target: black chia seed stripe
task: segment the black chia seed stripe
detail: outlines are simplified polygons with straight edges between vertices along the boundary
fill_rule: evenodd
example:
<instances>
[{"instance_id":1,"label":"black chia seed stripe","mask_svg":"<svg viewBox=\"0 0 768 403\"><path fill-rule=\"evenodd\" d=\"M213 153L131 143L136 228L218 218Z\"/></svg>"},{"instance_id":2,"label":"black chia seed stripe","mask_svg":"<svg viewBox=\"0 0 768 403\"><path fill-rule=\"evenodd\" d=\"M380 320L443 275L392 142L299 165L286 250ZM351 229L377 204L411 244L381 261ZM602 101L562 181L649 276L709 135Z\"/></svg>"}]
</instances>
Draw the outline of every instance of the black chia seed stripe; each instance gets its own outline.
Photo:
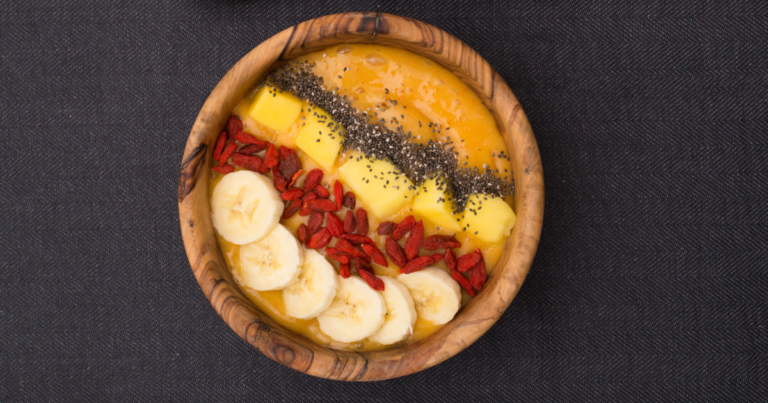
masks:
<instances>
[{"instance_id":1,"label":"black chia seed stripe","mask_svg":"<svg viewBox=\"0 0 768 403\"><path fill-rule=\"evenodd\" d=\"M497 171L485 166L482 172L476 167L460 167L451 141L442 142L430 140L425 144L413 143L411 133L404 132L402 124L393 131L387 128L383 119L374 119L375 113L362 112L351 106L350 101L333 91L327 91L323 85L323 79L312 72L313 65L297 62L293 62L282 67L267 77L266 84L280 90L289 92L324 110L345 129L343 147L343 151L359 151L368 158L388 160L405 174L413 184L411 189L415 190L428 179L437 179L439 190L446 189L452 197L453 211L460 214L464 209L471 194L485 194L496 197L505 197L514 193L514 184L511 177L502 179ZM437 124L430 123L428 127L438 127Z\"/></svg>"}]
</instances>

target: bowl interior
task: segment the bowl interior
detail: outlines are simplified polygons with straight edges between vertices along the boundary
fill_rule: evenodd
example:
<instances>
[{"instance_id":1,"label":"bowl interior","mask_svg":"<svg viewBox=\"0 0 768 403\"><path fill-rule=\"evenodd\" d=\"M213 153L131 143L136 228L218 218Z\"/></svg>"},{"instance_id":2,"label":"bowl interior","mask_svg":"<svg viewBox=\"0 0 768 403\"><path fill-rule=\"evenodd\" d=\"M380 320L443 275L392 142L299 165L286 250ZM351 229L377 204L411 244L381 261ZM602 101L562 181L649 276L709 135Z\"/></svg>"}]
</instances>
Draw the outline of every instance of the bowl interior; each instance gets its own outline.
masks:
<instances>
[{"instance_id":1,"label":"bowl interior","mask_svg":"<svg viewBox=\"0 0 768 403\"><path fill-rule=\"evenodd\" d=\"M315 376L345 380L377 380L406 375L430 367L458 353L480 337L502 314L516 294L527 274L536 251L542 225L544 193L542 168L538 150L530 125L519 103L505 82L485 60L459 40L439 29L416 20L380 13L346 13L322 17L305 22L279 33L258 46L244 57L226 74L207 99L192 128L182 162L178 196L182 234L190 264L201 288L219 314L238 335L272 359L292 368ZM305 53L343 43L377 43L406 49L436 61L452 71L475 90L494 116L507 145L512 162L515 185L514 205L517 221L500 260L482 292L463 307L454 319L432 336L411 345L380 351L366 352L338 351L315 343L282 328L266 315L258 311L238 289L227 268L215 238L211 220L207 189L211 173L213 144L233 109L243 96L279 64Z\"/></svg>"}]
</instances>

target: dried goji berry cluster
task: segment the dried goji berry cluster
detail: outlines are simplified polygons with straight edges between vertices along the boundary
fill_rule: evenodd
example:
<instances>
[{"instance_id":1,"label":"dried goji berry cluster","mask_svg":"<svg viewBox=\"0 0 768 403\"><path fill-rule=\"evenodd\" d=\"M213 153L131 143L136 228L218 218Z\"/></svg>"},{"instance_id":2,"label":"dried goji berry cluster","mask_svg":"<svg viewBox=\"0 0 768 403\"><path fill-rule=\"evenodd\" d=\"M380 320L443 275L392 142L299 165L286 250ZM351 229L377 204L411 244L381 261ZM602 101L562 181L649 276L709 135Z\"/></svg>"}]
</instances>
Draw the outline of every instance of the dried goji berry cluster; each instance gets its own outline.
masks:
<instances>
[{"instance_id":1,"label":"dried goji berry cluster","mask_svg":"<svg viewBox=\"0 0 768 403\"><path fill-rule=\"evenodd\" d=\"M394 264L401 268L401 273L412 273L445 259L446 266L451 270L452 276L470 296L475 296L475 290L480 291L486 282L486 267L480 250L461 256L457 259L451 249L461 247L460 243L452 236L446 235L434 235L424 238L423 221L416 222L414 216L408 216L398 224L391 222L381 222L377 230L377 234L387 236L385 246L386 253ZM422 247L427 250L445 249L445 252L422 256L416 256ZM404 250L397 242L410 232L410 236L406 239ZM468 280L463 273L469 275Z\"/></svg>"},{"instance_id":2,"label":"dried goji berry cluster","mask_svg":"<svg viewBox=\"0 0 768 403\"><path fill-rule=\"evenodd\" d=\"M242 122L235 116L231 116L224 132L219 135L212 157L220 163L212 169L221 174L231 173L235 168L226 162L230 157L234 165L263 174L271 171L275 188L281 192L280 196L286 203L282 218L287 219L298 213L302 216L309 216L307 223L302 223L297 230L297 238L309 249L325 249L328 257L339 262L341 277L348 278L353 267L370 286L377 290L384 290L384 282L375 275L370 261L385 267L389 266L387 259L368 235L369 227L367 212L362 208L356 208L356 196L350 191L344 192L342 184L337 180L332 188L334 201L330 200L331 192L320 183L325 173L319 168L306 173L301 188L295 184L303 172L299 158L293 149L283 146L278 149L271 143L259 140L242 130ZM462 256L457 259L451 249L462 246L454 237L446 235L432 235L425 239L423 222L409 216L399 223L386 221L379 224L376 234L386 236L385 247L386 256L405 274L416 272L443 259L452 273L453 277L471 297L484 286L486 279L486 268L480 250ZM445 249L445 253L417 256L422 247L427 250ZM343 220L337 214L343 207L348 208ZM403 249L397 242L407 235ZM327 247L333 238L337 239L333 247ZM263 158L255 154L266 150Z\"/></svg>"}]
</instances>

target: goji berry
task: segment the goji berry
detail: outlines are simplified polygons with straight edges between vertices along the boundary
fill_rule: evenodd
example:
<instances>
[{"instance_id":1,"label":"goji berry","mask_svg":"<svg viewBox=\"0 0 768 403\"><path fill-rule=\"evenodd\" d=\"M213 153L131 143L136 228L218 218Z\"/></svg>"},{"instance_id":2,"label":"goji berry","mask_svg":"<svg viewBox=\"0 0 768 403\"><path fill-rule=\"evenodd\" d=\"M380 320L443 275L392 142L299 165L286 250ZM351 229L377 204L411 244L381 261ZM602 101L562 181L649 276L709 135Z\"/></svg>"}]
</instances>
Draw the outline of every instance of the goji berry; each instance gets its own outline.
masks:
<instances>
[{"instance_id":1,"label":"goji berry","mask_svg":"<svg viewBox=\"0 0 768 403\"><path fill-rule=\"evenodd\" d=\"M224 165L229 157L230 157L237 147L236 143L232 142L231 144L230 142L222 152L219 159L220 165Z\"/></svg>"},{"instance_id":2,"label":"goji berry","mask_svg":"<svg viewBox=\"0 0 768 403\"><path fill-rule=\"evenodd\" d=\"M326 223L327 227L331 233L334 237L338 238L344 234L345 234L343 222L336 214L329 212L326 217Z\"/></svg>"},{"instance_id":3,"label":"goji berry","mask_svg":"<svg viewBox=\"0 0 768 403\"><path fill-rule=\"evenodd\" d=\"M384 291L385 287L384 282L378 277L373 274L366 271L362 271L358 270L361 276L367 283L370 287L378 291Z\"/></svg>"},{"instance_id":4,"label":"goji berry","mask_svg":"<svg viewBox=\"0 0 768 403\"><path fill-rule=\"evenodd\" d=\"M236 135L236 139L240 142L248 144L253 144L263 148L262 150L267 148L269 142L259 140L255 137L243 131L239 131Z\"/></svg>"},{"instance_id":5,"label":"goji berry","mask_svg":"<svg viewBox=\"0 0 768 403\"><path fill-rule=\"evenodd\" d=\"M302 244L306 244L309 238L309 233L308 228L306 224L302 223L297 229L297 235L299 240Z\"/></svg>"},{"instance_id":6,"label":"goji berry","mask_svg":"<svg viewBox=\"0 0 768 403\"><path fill-rule=\"evenodd\" d=\"M288 182L282 174L277 167L273 167L272 170L274 186L279 191L285 191L288 187Z\"/></svg>"},{"instance_id":7,"label":"goji berry","mask_svg":"<svg viewBox=\"0 0 768 403\"><path fill-rule=\"evenodd\" d=\"M457 259L457 271L463 273L465 272L474 266L481 260L481 256L477 253L472 253L466 254L462 256Z\"/></svg>"},{"instance_id":8,"label":"goji berry","mask_svg":"<svg viewBox=\"0 0 768 403\"><path fill-rule=\"evenodd\" d=\"M294 185L303 172L302 168L301 170L300 168L291 178L289 186L294 186Z\"/></svg>"},{"instance_id":9,"label":"goji berry","mask_svg":"<svg viewBox=\"0 0 768 403\"><path fill-rule=\"evenodd\" d=\"M483 259L481 258L479 262L472 268L468 272L469 276L469 280L473 288L480 292L486 281L486 267Z\"/></svg>"},{"instance_id":10,"label":"goji berry","mask_svg":"<svg viewBox=\"0 0 768 403\"><path fill-rule=\"evenodd\" d=\"M462 288L471 296L474 297L475 293L470 283L460 272L453 270L451 273L453 279L457 281Z\"/></svg>"},{"instance_id":11,"label":"goji berry","mask_svg":"<svg viewBox=\"0 0 768 403\"><path fill-rule=\"evenodd\" d=\"M324 220L324 216L322 212L314 211L310 216L307 224L309 231L310 235L312 235L318 231L322 224Z\"/></svg>"},{"instance_id":12,"label":"goji berry","mask_svg":"<svg viewBox=\"0 0 768 403\"><path fill-rule=\"evenodd\" d=\"M238 166L254 171L258 172L263 174L269 172L269 168L260 157L254 155L250 156L234 153L232 156L233 163ZM222 159L224 156L222 154Z\"/></svg>"},{"instance_id":13,"label":"goji berry","mask_svg":"<svg viewBox=\"0 0 768 403\"><path fill-rule=\"evenodd\" d=\"M226 144L227 138L227 134L226 132L222 132L217 139L213 153L213 158L215 161L219 161L220 159L221 154Z\"/></svg>"},{"instance_id":14,"label":"goji berry","mask_svg":"<svg viewBox=\"0 0 768 403\"><path fill-rule=\"evenodd\" d=\"M411 260L401 268L401 273L408 274L421 270L426 267L432 264L433 260L431 256L421 256Z\"/></svg>"},{"instance_id":15,"label":"goji berry","mask_svg":"<svg viewBox=\"0 0 768 403\"><path fill-rule=\"evenodd\" d=\"M240 148L236 151L239 153L245 155L250 155L255 154L263 150L264 148L263 146L255 144L248 144Z\"/></svg>"},{"instance_id":16,"label":"goji berry","mask_svg":"<svg viewBox=\"0 0 768 403\"><path fill-rule=\"evenodd\" d=\"M398 225L393 222L389 221L385 221L380 223L377 229L377 234L380 235L391 235L394 231L397 226Z\"/></svg>"},{"instance_id":17,"label":"goji berry","mask_svg":"<svg viewBox=\"0 0 768 403\"><path fill-rule=\"evenodd\" d=\"M370 261L370 257L364 252L359 248L354 246L346 240L340 239L335 244L336 248L341 251L349 254L353 257L361 258L367 261Z\"/></svg>"},{"instance_id":18,"label":"goji berry","mask_svg":"<svg viewBox=\"0 0 768 403\"><path fill-rule=\"evenodd\" d=\"M433 264L437 263L443 259L443 254L437 253L439 254L433 254L429 256L433 259L432 265Z\"/></svg>"},{"instance_id":19,"label":"goji berry","mask_svg":"<svg viewBox=\"0 0 768 403\"><path fill-rule=\"evenodd\" d=\"M272 168L278 165L279 161L278 156L278 152L274 145L270 143L267 147L267 150L264 157L265 162L268 167Z\"/></svg>"},{"instance_id":20,"label":"goji berry","mask_svg":"<svg viewBox=\"0 0 768 403\"><path fill-rule=\"evenodd\" d=\"M298 200L293 200L288 203L285 208L282 217L282 219L287 219L291 217L297 212L301 209L302 204L301 200L297 199Z\"/></svg>"},{"instance_id":21,"label":"goji berry","mask_svg":"<svg viewBox=\"0 0 768 403\"><path fill-rule=\"evenodd\" d=\"M356 234L343 234L340 239L346 240L355 245L368 244L374 244L375 242L370 238L364 235Z\"/></svg>"},{"instance_id":22,"label":"goji berry","mask_svg":"<svg viewBox=\"0 0 768 403\"><path fill-rule=\"evenodd\" d=\"M337 248L327 247L325 250L330 258L335 260L341 263L349 263L352 257L352 256L345 252L338 250Z\"/></svg>"},{"instance_id":23,"label":"goji berry","mask_svg":"<svg viewBox=\"0 0 768 403\"><path fill-rule=\"evenodd\" d=\"M461 246L459 242L452 236L446 235L431 235L425 239L423 245L424 249L429 250L444 249L457 248Z\"/></svg>"},{"instance_id":24,"label":"goji berry","mask_svg":"<svg viewBox=\"0 0 768 403\"><path fill-rule=\"evenodd\" d=\"M301 198L301 202L302 201L305 203L309 201L315 200L319 197L316 192L312 192L306 193L305 191L304 195L305 196Z\"/></svg>"},{"instance_id":25,"label":"goji berry","mask_svg":"<svg viewBox=\"0 0 768 403\"><path fill-rule=\"evenodd\" d=\"M335 201L337 205L337 210L341 210L342 206L343 198L343 187L340 181L336 180L333 189Z\"/></svg>"},{"instance_id":26,"label":"goji berry","mask_svg":"<svg viewBox=\"0 0 768 403\"><path fill-rule=\"evenodd\" d=\"M424 228L423 227L423 221L420 221L413 226L410 232L410 235L406 241L404 250L407 259L409 260L413 259L418 255L423 239Z\"/></svg>"},{"instance_id":27,"label":"goji berry","mask_svg":"<svg viewBox=\"0 0 768 403\"><path fill-rule=\"evenodd\" d=\"M356 211L356 216L358 234L367 235L369 229L369 225L367 213L363 208L358 208Z\"/></svg>"},{"instance_id":28,"label":"goji berry","mask_svg":"<svg viewBox=\"0 0 768 403\"><path fill-rule=\"evenodd\" d=\"M278 166L284 178L293 178L295 173L301 169L301 163L297 155L295 150L284 146L279 148L279 162Z\"/></svg>"},{"instance_id":29,"label":"goji berry","mask_svg":"<svg viewBox=\"0 0 768 403\"><path fill-rule=\"evenodd\" d=\"M300 215L303 216L308 216L313 211L308 208L307 207L307 203L318 198L317 194L313 192L310 192L305 194L305 196L301 199L302 201L302 206L300 211Z\"/></svg>"},{"instance_id":30,"label":"goji berry","mask_svg":"<svg viewBox=\"0 0 768 403\"><path fill-rule=\"evenodd\" d=\"M392 236L395 241L399 241L402 237L406 235L416 223L414 216L409 216L402 220L398 225L394 231Z\"/></svg>"},{"instance_id":31,"label":"goji berry","mask_svg":"<svg viewBox=\"0 0 768 403\"><path fill-rule=\"evenodd\" d=\"M288 201L302 198L304 196L304 192L302 189L298 188L292 188L290 189L285 191L280 194L281 199Z\"/></svg>"},{"instance_id":32,"label":"goji berry","mask_svg":"<svg viewBox=\"0 0 768 403\"><path fill-rule=\"evenodd\" d=\"M370 256L373 262L382 266L388 267L388 263L384 255L375 245L367 244L362 244L361 246L364 251Z\"/></svg>"},{"instance_id":33,"label":"goji berry","mask_svg":"<svg viewBox=\"0 0 768 403\"><path fill-rule=\"evenodd\" d=\"M305 177L303 185L305 192L311 191L314 187L318 185L322 179L324 172L320 169L314 169L308 173Z\"/></svg>"},{"instance_id":34,"label":"goji berry","mask_svg":"<svg viewBox=\"0 0 768 403\"><path fill-rule=\"evenodd\" d=\"M354 213L350 210L348 210L345 217L344 222L344 228L345 232L350 234L355 232L356 228L356 221L354 215Z\"/></svg>"},{"instance_id":35,"label":"goji berry","mask_svg":"<svg viewBox=\"0 0 768 403\"><path fill-rule=\"evenodd\" d=\"M354 211L356 203L356 199L355 194L350 191L349 191L344 194L343 199L342 205Z\"/></svg>"},{"instance_id":36,"label":"goji berry","mask_svg":"<svg viewBox=\"0 0 768 403\"><path fill-rule=\"evenodd\" d=\"M327 246L330 241L333 238L327 228L322 228L309 238L309 240L306 244L307 248L314 249L319 249Z\"/></svg>"},{"instance_id":37,"label":"goji berry","mask_svg":"<svg viewBox=\"0 0 768 403\"><path fill-rule=\"evenodd\" d=\"M456 258L452 250L448 249L447 248L444 255L444 259L445 263L449 270L453 271L456 270L457 266Z\"/></svg>"},{"instance_id":38,"label":"goji berry","mask_svg":"<svg viewBox=\"0 0 768 403\"><path fill-rule=\"evenodd\" d=\"M323 186L323 185L319 184L318 185L314 187L313 191L318 194L318 196L322 199L328 199L330 195L328 190Z\"/></svg>"},{"instance_id":39,"label":"goji berry","mask_svg":"<svg viewBox=\"0 0 768 403\"><path fill-rule=\"evenodd\" d=\"M373 269L370 264L369 261L367 261L359 257L353 257L353 262L358 272L359 273L364 272L363 271L371 273L373 273Z\"/></svg>"},{"instance_id":40,"label":"goji berry","mask_svg":"<svg viewBox=\"0 0 768 403\"><path fill-rule=\"evenodd\" d=\"M388 257L392 260L395 265L401 268L406 265L407 261L403 252L400 246L391 237L387 237L385 244L385 251Z\"/></svg>"},{"instance_id":41,"label":"goji berry","mask_svg":"<svg viewBox=\"0 0 768 403\"><path fill-rule=\"evenodd\" d=\"M341 263L340 266L339 275L343 278L349 278L350 276L350 264L348 263Z\"/></svg>"},{"instance_id":42,"label":"goji berry","mask_svg":"<svg viewBox=\"0 0 768 403\"><path fill-rule=\"evenodd\" d=\"M308 202L306 202L304 207L310 210L316 211L329 212L335 211L336 207L335 203L327 199L320 199L318 195L317 198Z\"/></svg>"},{"instance_id":43,"label":"goji berry","mask_svg":"<svg viewBox=\"0 0 768 403\"><path fill-rule=\"evenodd\" d=\"M218 166L211 168L216 172L217 172L221 174L227 174L233 172L234 168L233 166L227 164Z\"/></svg>"},{"instance_id":44,"label":"goji berry","mask_svg":"<svg viewBox=\"0 0 768 403\"><path fill-rule=\"evenodd\" d=\"M227 123L226 128L226 133L229 140L235 140L236 135L242 128L242 123L240 119L235 115L231 115Z\"/></svg>"}]
</instances>

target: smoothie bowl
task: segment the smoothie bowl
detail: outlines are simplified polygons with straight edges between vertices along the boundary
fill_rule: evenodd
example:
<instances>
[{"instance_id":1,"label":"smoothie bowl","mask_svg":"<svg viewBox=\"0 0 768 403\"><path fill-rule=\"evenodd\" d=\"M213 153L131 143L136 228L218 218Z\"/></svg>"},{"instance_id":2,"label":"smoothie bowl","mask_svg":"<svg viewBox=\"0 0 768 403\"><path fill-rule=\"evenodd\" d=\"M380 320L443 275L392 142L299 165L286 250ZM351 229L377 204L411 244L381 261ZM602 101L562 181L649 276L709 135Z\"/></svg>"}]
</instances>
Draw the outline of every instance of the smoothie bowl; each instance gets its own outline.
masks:
<instances>
[{"instance_id":1,"label":"smoothie bowl","mask_svg":"<svg viewBox=\"0 0 768 403\"><path fill-rule=\"evenodd\" d=\"M317 18L279 33L252 50L231 69L211 93L192 128L182 162L178 196L182 233L189 261L200 286L218 313L239 336L275 361L310 375L341 380L379 380L411 374L446 360L477 340L502 314L517 293L531 265L538 243L543 217L543 173L534 135L519 103L499 75L481 57L457 39L436 28L414 20L380 13L346 13Z\"/></svg>"}]
</instances>

